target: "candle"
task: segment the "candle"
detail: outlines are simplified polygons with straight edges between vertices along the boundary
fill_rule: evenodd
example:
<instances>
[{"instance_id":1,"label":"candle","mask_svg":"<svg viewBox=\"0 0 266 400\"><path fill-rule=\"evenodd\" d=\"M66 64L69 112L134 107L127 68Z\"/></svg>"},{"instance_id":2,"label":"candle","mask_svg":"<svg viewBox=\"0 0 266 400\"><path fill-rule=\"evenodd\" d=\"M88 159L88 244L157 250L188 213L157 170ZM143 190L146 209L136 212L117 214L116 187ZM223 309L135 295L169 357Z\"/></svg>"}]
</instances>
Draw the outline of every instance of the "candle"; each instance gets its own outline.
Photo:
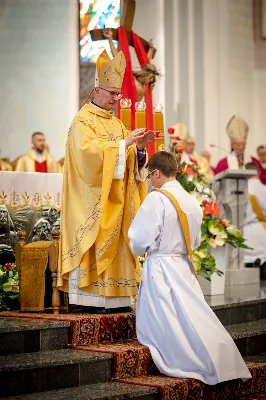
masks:
<instances>
[{"instance_id":1,"label":"candle","mask_svg":"<svg viewBox=\"0 0 266 400\"><path fill-rule=\"evenodd\" d=\"M126 128L126 129L130 130L131 128L131 109L129 108L121 108L120 113L120 119L122 123L123 123Z\"/></svg>"},{"instance_id":2,"label":"candle","mask_svg":"<svg viewBox=\"0 0 266 400\"><path fill-rule=\"evenodd\" d=\"M135 111L136 109L135 116L135 122L136 128L146 128L146 111L145 113L146 107L146 103L141 101L142 102L136 102L135 105Z\"/></svg>"},{"instance_id":3,"label":"candle","mask_svg":"<svg viewBox=\"0 0 266 400\"><path fill-rule=\"evenodd\" d=\"M120 119L126 128L126 129L131 130L131 103L132 105L131 99L125 98L124 98L120 100L120 108L121 106L120 113Z\"/></svg>"},{"instance_id":4,"label":"candle","mask_svg":"<svg viewBox=\"0 0 266 400\"><path fill-rule=\"evenodd\" d=\"M136 111L135 116L135 122L136 128L146 128L146 112L144 111Z\"/></svg>"},{"instance_id":5,"label":"candle","mask_svg":"<svg viewBox=\"0 0 266 400\"><path fill-rule=\"evenodd\" d=\"M159 151L164 150L164 121L161 104L157 103L153 108L154 113L153 114L154 129L156 133L155 140L155 152Z\"/></svg>"}]
</instances>

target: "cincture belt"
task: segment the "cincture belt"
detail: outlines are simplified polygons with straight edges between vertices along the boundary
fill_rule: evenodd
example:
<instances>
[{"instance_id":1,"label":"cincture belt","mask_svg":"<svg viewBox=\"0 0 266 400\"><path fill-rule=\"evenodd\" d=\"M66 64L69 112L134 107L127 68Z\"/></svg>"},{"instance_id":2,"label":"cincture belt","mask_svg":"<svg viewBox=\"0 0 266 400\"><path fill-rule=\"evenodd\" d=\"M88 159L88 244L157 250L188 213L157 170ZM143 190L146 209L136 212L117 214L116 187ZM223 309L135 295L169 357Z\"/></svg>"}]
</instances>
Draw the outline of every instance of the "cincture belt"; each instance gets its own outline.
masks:
<instances>
[{"instance_id":1,"label":"cincture belt","mask_svg":"<svg viewBox=\"0 0 266 400\"><path fill-rule=\"evenodd\" d=\"M179 254L173 253L155 253L148 255L145 261L146 261L150 258L154 257L158 258L156 257L188 257L188 254L184 254L180 253Z\"/></svg>"}]
</instances>

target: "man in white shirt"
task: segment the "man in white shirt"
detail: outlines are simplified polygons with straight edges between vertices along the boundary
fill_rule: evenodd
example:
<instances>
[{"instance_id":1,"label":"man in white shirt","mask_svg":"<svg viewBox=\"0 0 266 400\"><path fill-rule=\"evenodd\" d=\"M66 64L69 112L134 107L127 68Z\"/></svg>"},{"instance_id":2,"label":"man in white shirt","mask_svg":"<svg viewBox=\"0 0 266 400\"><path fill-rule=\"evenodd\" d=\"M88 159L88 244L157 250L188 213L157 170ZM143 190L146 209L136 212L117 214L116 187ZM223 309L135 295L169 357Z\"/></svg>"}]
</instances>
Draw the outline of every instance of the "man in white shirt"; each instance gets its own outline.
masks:
<instances>
[{"instance_id":1,"label":"man in white shirt","mask_svg":"<svg viewBox=\"0 0 266 400\"><path fill-rule=\"evenodd\" d=\"M175 178L177 169L175 158L171 153L161 151L152 156L148 163L149 174L153 187L162 189L154 191L147 196L139 210L129 230L130 247L135 255L147 254L142 273L142 279L139 290L136 314L137 337L140 343L149 347L153 360L160 372L168 376L184 378L194 378L211 385L224 381L240 378L245 379L251 378L249 371L232 339L211 309L205 301L192 264L192 249L199 247L201 236L202 210L196 199L186 192Z\"/></svg>"},{"instance_id":2,"label":"man in white shirt","mask_svg":"<svg viewBox=\"0 0 266 400\"><path fill-rule=\"evenodd\" d=\"M250 178L248 181L248 194L249 200L247 205L243 229L244 236L247 244L251 249L244 249L244 262L247 267L259 266L260 268L262 279L266 278L266 200L266 170L258 160L254 158L252 158L253 163L247 164L246 169L253 169L257 167L258 175Z\"/></svg>"}]
</instances>

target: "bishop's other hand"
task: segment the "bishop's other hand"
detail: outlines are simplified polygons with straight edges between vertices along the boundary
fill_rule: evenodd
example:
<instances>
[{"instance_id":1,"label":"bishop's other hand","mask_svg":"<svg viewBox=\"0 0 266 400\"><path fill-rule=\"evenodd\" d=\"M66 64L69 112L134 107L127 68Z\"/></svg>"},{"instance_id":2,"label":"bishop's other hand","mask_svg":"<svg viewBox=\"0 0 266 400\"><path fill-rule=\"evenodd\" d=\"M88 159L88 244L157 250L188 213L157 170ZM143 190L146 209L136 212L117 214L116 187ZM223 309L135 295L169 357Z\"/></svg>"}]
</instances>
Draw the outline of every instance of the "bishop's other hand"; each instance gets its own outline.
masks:
<instances>
[{"instance_id":1,"label":"bishop's other hand","mask_svg":"<svg viewBox=\"0 0 266 400\"><path fill-rule=\"evenodd\" d=\"M139 150L143 150L146 146L154 142L155 138L155 132L151 130L147 131L146 131L143 136L137 138L135 142L137 147Z\"/></svg>"}]
</instances>

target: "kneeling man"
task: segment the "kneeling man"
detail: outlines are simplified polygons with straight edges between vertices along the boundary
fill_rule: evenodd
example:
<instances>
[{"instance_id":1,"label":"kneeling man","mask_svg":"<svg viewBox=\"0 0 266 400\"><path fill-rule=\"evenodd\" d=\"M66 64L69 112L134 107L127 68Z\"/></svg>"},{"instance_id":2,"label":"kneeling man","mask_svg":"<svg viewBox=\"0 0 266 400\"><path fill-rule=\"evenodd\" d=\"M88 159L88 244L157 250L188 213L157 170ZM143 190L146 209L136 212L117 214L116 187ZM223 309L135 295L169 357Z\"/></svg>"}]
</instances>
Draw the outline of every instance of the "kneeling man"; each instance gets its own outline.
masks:
<instances>
[{"instance_id":1,"label":"kneeling man","mask_svg":"<svg viewBox=\"0 0 266 400\"><path fill-rule=\"evenodd\" d=\"M176 179L177 167L176 161L173 155L165 151L161 151L152 156L148 163L149 174L153 187L158 189L148 195L139 210L129 230L130 246L135 255L147 254L142 273L142 279L139 291L136 314L137 336L140 343L149 347L153 360L160 372L168 376L184 378L194 378L211 385L224 381L240 378L249 379L251 375L231 337L206 302L202 293L192 262L192 250L199 247L201 236L202 210L195 198L185 191Z\"/></svg>"}]
</instances>

